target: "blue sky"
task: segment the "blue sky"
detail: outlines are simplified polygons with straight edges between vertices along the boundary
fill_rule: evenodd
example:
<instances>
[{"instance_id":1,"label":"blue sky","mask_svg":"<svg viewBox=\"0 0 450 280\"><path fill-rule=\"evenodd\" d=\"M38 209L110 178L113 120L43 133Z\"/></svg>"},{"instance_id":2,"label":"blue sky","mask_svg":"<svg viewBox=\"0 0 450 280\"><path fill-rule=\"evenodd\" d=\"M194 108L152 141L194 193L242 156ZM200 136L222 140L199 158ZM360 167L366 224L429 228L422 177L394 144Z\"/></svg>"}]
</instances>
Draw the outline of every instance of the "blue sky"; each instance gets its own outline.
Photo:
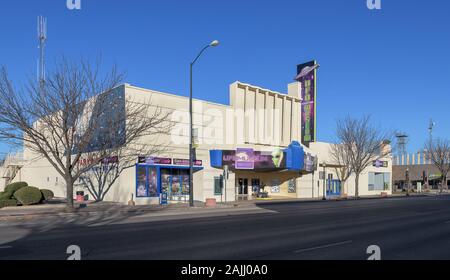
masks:
<instances>
[{"instance_id":1,"label":"blue sky","mask_svg":"<svg viewBox=\"0 0 450 280\"><path fill-rule=\"evenodd\" d=\"M36 17L41 14L48 18L48 39L47 55L49 64L62 55L75 59L81 57L94 59L101 54L106 68L115 63L127 74L126 82L142 87L184 95L188 94L189 63L203 46L215 38L221 41L220 47L208 51L197 64L195 70L195 97L221 103L228 103L229 84L237 80L285 93L296 72L296 65L315 58L321 64L318 81L318 136L321 141L333 140L335 120L347 115L358 116L371 113L374 123L386 129L404 131L410 135L409 152L420 148L427 138L427 128L430 117L436 121L435 137L450 137L450 124L448 120L450 100L450 0L382 0L382 10L368 10L365 0L194 0L82 0L82 10L74 11L66 9L66 0L2 0L0 6L0 64L8 67L12 80L22 84L27 77L35 75L38 53L36 35ZM7 152L12 148L0 143L0 152Z\"/></svg>"}]
</instances>

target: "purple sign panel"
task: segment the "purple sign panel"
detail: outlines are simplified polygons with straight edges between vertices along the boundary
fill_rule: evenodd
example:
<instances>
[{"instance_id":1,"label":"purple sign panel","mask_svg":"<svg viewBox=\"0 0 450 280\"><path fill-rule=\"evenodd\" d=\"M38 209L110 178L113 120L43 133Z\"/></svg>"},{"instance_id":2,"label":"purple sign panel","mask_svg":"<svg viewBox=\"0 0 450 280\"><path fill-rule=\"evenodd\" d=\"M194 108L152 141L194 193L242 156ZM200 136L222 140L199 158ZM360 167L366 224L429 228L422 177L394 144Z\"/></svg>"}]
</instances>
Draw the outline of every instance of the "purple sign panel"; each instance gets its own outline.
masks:
<instances>
[{"instance_id":1,"label":"purple sign panel","mask_svg":"<svg viewBox=\"0 0 450 280\"><path fill-rule=\"evenodd\" d=\"M235 164L235 168L238 169L245 169L252 170L255 168L254 155L254 150L252 149L248 149L240 148L242 149L237 149L236 153Z\"/></svg>"},{"instance_id":2,"label":"purple sign panel","mask_svg":"<svg viewBox=\"0 0 450 280\"><path fill-rule=\"evenodd\" d=\"M139 157L138 162L142 164L155 165L159 164L162 165L171 165L172 163L172 159L170 158L149 157L148 157Z\"/></svg>"},{"instance_id":3,"label":"purple sign panel","mask_svg":"<svg viewBox=\"0 0 450 280\"><path fill-rule=\"evenodd\" d=\"M286 155L282 149L276 149L272 152L267 152L255 151L248 149L239 149L235 151L229 150L222 152L222 161L223 165L228 165L232 169L252 170L271 169L281 169L286 168Z\"/></svg>"},{"instance_id":4,"label":"purple sign panel","mask_svg":"<svg viewBox=\"0 0 450 280\"><path fill-rule=\"evenodd\" d=\"M301 124L302 145L303 144L309 147L309 143L316 141L316 125L315 121L316 115L316 79L317 65L315 61L311 61L309 62L298 66L298 74L297 79L302 85Z\"/></svg>"},{"instance_id":5,"label":"purple sign panel","mask_svg":"<svg viewBox=\"0 0 450 280\"><path fill-rule=\"evenodd\" d=\"M189 165L189 159L175 159L173 161L175 166L176 165L182 165L186 166ZM193 163L194 166L202 166L202 161L200 160L195 160Z\"/></svg>"}]
</instances>

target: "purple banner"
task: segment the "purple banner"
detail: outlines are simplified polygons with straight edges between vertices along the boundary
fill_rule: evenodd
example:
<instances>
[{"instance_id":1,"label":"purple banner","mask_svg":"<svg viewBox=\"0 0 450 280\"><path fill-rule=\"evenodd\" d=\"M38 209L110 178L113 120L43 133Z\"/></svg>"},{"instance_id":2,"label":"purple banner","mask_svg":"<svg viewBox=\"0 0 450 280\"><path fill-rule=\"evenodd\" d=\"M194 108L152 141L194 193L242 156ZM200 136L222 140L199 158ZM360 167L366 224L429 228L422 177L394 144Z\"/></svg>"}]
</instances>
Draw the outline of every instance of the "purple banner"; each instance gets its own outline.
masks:
<instances>
[{"instance_id":1,"label":"purple banner","mask_svg":"<svg viewBox=\"0 0 450 280\"><path fill-rule=\"evenodd\" d=\"M276 149L272 152L249 151L249 149L246 151L241 151L244 149L239 149L235 151L230 150L222 151L222 164L227 165L232 169L240 170L238 169L248 170L252 169L253 170L276 169L281 169L286 168L286 155L282 149Z\"/></svg>"},{"instance_id":2,"label":"purple banner","mask_svg":"<svg viewBox=\"0 0 450 280\"><path fill-rule=\"evenodd\" d=\"M172 163L172 159L170 158L149 157L148 157L139 157L138 162L142 164L155 165L159 164L162 165L171 165Z\"/></svg>"},{"instance_id":3,"label":"purple banner","mask_svg":"<svg viewBox=\"0 0 450 280\"><path fill-rule=\"evenodd\" d=\"M236 153L235 166L236 169L245 169L252 170L255 168L254 155L254 149L242 148L241 149L237 149Z\"/></svg>"},{"instance_id":4,"label":"purple banner","mask_svg":"<svg viewBox=\"0 0 450 280\"><path fill-rule=\"evenodd\" d=\"M188 166L189 164L189 160L187 159L175 159L173 160L174 164L175 165L179 165ZM195 160L193 163L194 166L202 166L202 161L200 160Z\"/></svg>"},{"instance_id":5,"label":"purple banner","mask_svg":"<svg viewBox=\"0 0 450 280\"><path fill-rule=\"evenodd\" d=\"M298 73L297 80L301 82L302 90L301 99L302 97L301 110L301 126L302 144L309 146L309 143L316 141L316 125L315 121L316 115L316 73L317 65L315 61L312 61L307 63L299 65L298 68Z\"/></svg>"}]
</instances>

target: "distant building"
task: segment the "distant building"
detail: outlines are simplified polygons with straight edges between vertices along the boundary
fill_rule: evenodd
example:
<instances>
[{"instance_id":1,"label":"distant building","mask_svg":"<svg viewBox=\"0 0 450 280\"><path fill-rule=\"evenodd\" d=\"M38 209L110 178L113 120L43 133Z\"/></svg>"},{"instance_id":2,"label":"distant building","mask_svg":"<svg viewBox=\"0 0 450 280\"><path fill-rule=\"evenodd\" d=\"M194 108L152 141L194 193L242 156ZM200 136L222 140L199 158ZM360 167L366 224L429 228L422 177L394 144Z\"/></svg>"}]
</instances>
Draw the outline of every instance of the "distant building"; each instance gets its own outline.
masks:
<instances>
[{"instance_id":1,"label":"distant building","mask_svg":"<svg viewBox=\"0 0 450 280\"><path fill-rule=\"evenodd\" d=\"M409 176L412 189L417 189L418 185L422 185L422 188L438 189L441 182L442 175L430 159L426 152L421 151L417 153L398 155L393 157L393 191L397 192L406 190L406 173L409 172Z\"/></svg>"}]
</instances>

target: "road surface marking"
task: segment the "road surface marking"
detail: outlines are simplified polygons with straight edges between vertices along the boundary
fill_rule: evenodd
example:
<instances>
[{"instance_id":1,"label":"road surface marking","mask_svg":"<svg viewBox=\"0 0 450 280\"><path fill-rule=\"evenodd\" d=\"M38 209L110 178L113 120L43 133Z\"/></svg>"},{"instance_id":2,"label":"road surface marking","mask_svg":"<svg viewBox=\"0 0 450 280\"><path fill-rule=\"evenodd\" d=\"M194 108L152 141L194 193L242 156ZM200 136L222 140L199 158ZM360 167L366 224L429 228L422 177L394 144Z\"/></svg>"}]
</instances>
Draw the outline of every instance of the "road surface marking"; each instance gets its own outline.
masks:
<instances>
[{"instance_id":1,"label":"road surface marking","mask_svg":"<svg viewBox=\"0 0 450 280\"><path fill-rule=\"evenodd\" d=\"M316 250L328 248L338 246L352 243L352 240L347 240L349 241L346 241L335 243L319 246L310 248L302 249L294 251L294 253L302 253L304 252Z\"/></svg>"},{"instance_id":2,"label":"road surface marking","mask_svg":"<svg viewBox=\"0 0 450 280\"><path fill-rule=\"evenodd\" d=\"M0 246L0 250L3 249L10 249L14 247L10 246Z\"/></svg>"},{"instance_id":3,"label":"road surface marking","mask_svg":"<svg viewBox=\"0 0 450 280\"><path fill-rule=\"evenodd\" d=\"M450 224L450 221L446 221L446 222L443 223L445 224Z\"/></svg>"}]
</instances>

